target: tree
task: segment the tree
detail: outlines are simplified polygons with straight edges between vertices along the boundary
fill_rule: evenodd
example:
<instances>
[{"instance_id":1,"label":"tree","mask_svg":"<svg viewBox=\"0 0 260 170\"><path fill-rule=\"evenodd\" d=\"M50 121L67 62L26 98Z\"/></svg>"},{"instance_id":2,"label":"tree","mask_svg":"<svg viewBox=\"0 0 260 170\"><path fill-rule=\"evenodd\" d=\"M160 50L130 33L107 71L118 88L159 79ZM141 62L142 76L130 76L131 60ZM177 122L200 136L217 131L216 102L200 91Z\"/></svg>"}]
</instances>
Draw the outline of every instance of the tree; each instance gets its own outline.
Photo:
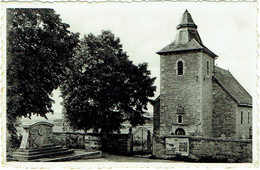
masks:
<instances>
[{"instance_id":1,"label":"tree","mask_svg":"<svg viewBox=\"0 0 260 170\"><path fill-rule=\"evenodd\" d=\"M69 59L72 55L73 49L78 43L78 34L71 33L68 29L69 25L61 22L58 13L57 15L53 9L7 9L7 128L10 133L14 133L16 131L14 122L22 116L29 117L34 114L41 116L46 118L46 113L53 112L51 108L53 101L50 97L53 90L58 88L64 76Z\"/></svg>"},{"instance_id":2,"label":"tree","mask_svg":"<svg viewBox=\"0 0 260 170\"><path fill-rule=\"evenodd\" d=\"M64 109L63 113L70 124L75 130L87 130L91 129L104 131L106 132L119 131L122 123L125 121L129 121L134 126L139 125L144 123L144 114L147 109L147 105L150 100L149 97L154 96L155 86L153 86L155 78L150 78L150 72L147 68L147 63L143 63L136 66L128 58L127 54L122 49L119 38L117 38L109 31L103 31L101 35L97 36L90 34L83 38L76 49L75 55L71 62L71 69L68 73L67 78L61 87L62 91Z\"/></svg>"}]
</instances>

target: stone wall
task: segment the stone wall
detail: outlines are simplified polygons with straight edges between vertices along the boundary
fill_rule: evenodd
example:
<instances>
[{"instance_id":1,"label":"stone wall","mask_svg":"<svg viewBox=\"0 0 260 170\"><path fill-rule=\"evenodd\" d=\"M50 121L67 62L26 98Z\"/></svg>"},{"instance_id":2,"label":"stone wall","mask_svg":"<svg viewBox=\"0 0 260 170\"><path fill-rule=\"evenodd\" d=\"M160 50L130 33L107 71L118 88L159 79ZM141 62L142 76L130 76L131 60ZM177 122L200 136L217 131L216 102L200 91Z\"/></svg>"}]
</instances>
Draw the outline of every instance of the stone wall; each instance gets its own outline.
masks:
<instances>
[{"instance_id":1,"label":"stone wall","mask_svg":"<svg viewBox=\"0 0 260 170\"><path fill-rule=\"evenodd\" d=\"M248 139L252 138L252 107L240 106L238 106L238 105L232 97L226 93L224 88L220 85L218 81L214 77L213 82L213 100L214 104L213 111L213 120L212 124L213 130L213 137L217 138L221 136L222 134L228 137L235 139ZM241 112L243 112L242 117L242 121L241 118Z\"/></svg>"},{"instance_id":2,"label":"stone wall","mask_svg":"<svg viewBox=\"0 0 260 170\"><path fill-rule=\"evenodd\" d=\"M214 161L233 162L252 162L252 140L238 140L224 139L208 138L194 137L190 137L189 140L189 155L188 157L184 157L185 160L194 161L211 161L216 162ZM168 159L176 158L176 155L172 155L166 154L166 149L165 142L166 138L160 137L154 137L153 140L153 156L157 158Z\"/></svg>"},{"instance_id":3,"label":"stone wall","mask_svg":"<svg viewBox=\"0 0 260 170\"><path fill-rule=\"evenodd\" d=\"M190 137L190 152L189 157L195 159L193 158L202 159L208 159L225 160L229 162L252 162L252 140L235 140L225 139L203 138L196 138L192 137L191 139Z\"/></svg>"},{"instance_id":4,"label":"stone wall","mask_svg":"<svg viewBox=\"0 0 260 170\"><path fill-rule=\"evenodd\" d=\"M220 137L224 133L225 137L236 138L236 115L237 105L233 100L221 87L216 79L213 79L213 100L214 104L213 111L213 122L212 120L213 137L216 138Z\"/></svg>"},{"instance_id":5,"label":"stone wall","mask_svg":"<svg viewBox=\"0 0 260 170\"><path fill-rule=\"evenodd\" d=\"M201 72L202 72L200 76L199 76L201 81L202 87L201 85L202 97L201 101L202 105L201 120L202 133L203 137L212 137L212 120L213 104L212 97L213 99L212 82L212 74L213 70L214 62L212 57L207 55L208 54L201 53L200 56ZM209 67L208 74L207 72L207 62Z\"/></svg>"},{"instance_id":6,"label":"stone wall","mask_svg":"<svg viewBox=\"0 0 260 170\"><path fill-rule=\"evenodd\" d=\"M251 139L252 137L252 107L237 107L236 112L236 138L239 139ZM241 119L242 117L242 121Z\"/></svg>"},{"instance_id":7,"label":"stone wall","mask_svg":"<svg viewBox=\"0 0 260 170\"><path fill-rule=\"evenodd\" d=\"M154 117L153 122L154 126L153 130L153 134L158 135L160 135L160 99L156 101L153 103L154 110L154 114L153 119Z\"/></svg>"},{"instance_id":8,"label":"stone wall","mask_svg":"<svg viewBox=\"0 0 260 170\"><path fill-rule=\"evenodd\" d=\"M171 55L161 56L161 79L160 110L160 122L161 126L160 131L160 135L163 136L170 135L172 130L172 124L177 122L177 116L176 114L178 106L182 106L185 111L185 115L183 115L183 123L193 125L199 122L200 120L201 105L198 101L197 97L201 95L199 88L200 84L197 82L196 77L199 73L199 59L196 57L197 53L186 53L182 54L177 54ZM177 60L182 60L184 64L184 75L180 76L176 75L177 65L176 67Z\"/></svg>"},{"instance_id":9,"label":"stone wall","mask_svg":"<svg viewBox=\"0 0 260 170\"><path fill-rule=\"evenodd\" d=\"M101 139L99 135L91 134L80 133L66 132L54 132L53 135L54 133L55 144L59 146L63 146L68 148L79 149L85 149L91 151L96 150L100 150L101 148Z\"/></svg>"},{"instance_id":10,"label":"stone wall","mask_svg":"<svg viewBox=\"0 0 260 170\"><path fill-rule=\"evenodd\" d=\"M166 154L165 139L164 137L154 136L153 137L153 143L152 141L153 146L152 155L156 158L161 158L166 159L168 158Z\"/></svg>"},{"instance_id":11,"label":"stone wall","mask_svg":"<svg viewBox=\"0 0 260 170\"><path fill-rule=\"evenodd\" d=\"M160 136L166 136L171 134L171 127L173 123L177 123L177 116L176 112L178 106L184 107L183 124L189 124L189 130L194 132L197 131L205 136L211 136L211 131L212 103L212 86L211 75L213 68L213 59L205 54L201 52L181 52L183 53L168 55L164 55L160 57L161 78L160 111ZM177 69L177 61L183 61L184 65L184 75L177 75L176 71ZM207 61L209 61L210 71L209 76L207 76Z\"/></svg>"}]
</instances>

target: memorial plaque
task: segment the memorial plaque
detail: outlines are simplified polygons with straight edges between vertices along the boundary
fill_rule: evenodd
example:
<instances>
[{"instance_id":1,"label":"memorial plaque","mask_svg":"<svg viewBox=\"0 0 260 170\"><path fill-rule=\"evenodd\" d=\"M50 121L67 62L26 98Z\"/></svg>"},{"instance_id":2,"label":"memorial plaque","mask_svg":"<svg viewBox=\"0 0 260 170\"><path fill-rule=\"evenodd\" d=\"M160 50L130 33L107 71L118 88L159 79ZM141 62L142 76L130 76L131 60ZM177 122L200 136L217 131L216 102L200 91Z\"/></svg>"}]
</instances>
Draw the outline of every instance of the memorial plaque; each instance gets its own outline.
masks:
<instances>
[{"instance_id":1,"label":"memorial plaque","mask_svg":"<svg viewBox=\"0 0 260 170\"><path fill-rule=\"evenodd\" d=\"M179 151L187 152L188 148L187 146L187 142L180 142L179 145Z\"/></svg>"},{"instance_id":2,"label":"memorial plaque","mask_svg":"<svg viewBox=\"0 0 260 170\"><path fill-rule=\"evenodd\" d=\"M54 137L52 132L53 124L46 122L38 122L33 124L24 126L23 138L20 147L20 149L27 149L40 147L53 146L54 144Z\"/></svg>"},{"instance_id":3,"label":"memorial plaque","mask_svg":"<svg viewBox=\"0 0 260 170\"><path fill-rule=\"evenodd\" d=\"M189 154L189 138L166 138L166 154L179 154L183 156L188 156Z\"/></svg>"}]
</instances>

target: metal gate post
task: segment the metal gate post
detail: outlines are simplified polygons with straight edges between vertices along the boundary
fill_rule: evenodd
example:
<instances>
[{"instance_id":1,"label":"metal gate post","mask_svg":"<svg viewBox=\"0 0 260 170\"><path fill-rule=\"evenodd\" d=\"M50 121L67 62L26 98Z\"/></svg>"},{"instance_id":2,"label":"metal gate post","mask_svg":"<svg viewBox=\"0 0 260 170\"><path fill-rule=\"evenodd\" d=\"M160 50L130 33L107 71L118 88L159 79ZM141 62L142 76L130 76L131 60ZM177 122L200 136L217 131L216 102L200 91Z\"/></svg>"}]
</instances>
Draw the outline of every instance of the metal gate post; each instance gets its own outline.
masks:
<instances>
[{"instance_id":1,"label":"metal gate post","mask_svg":"<svg viewBox=\"0 0 260 170\"><path fill-rule=\"evenodd\" d=\"M147 135L147 148L150 153L152 150L151 136L150 130L148 130Z\"/></svg>"},{"instance_id":2,"label":"metal gate post","mask_svg":"<svg viewBox=\"0 0 260 170\"><path fill-rule=\"evenodd\" d=\"M133 154L133 137L132 128L129 128L129 132L127 142L127 154L129 155Z\"/></svg>"}]
</instances>

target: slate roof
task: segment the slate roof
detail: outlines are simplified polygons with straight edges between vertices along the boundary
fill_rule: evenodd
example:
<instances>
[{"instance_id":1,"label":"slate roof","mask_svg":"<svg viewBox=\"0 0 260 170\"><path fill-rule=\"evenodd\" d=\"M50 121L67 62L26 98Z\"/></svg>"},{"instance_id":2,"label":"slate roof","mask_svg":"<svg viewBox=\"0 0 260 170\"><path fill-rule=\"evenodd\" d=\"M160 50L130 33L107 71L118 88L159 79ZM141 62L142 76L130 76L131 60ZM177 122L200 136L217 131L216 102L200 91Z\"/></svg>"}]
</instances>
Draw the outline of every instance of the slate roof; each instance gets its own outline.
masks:
<instances>
[{"instance_id":1,"label":"slate roof","mask_svg":"<svg viewBox=\"0 0 260 170\"><path fill-rule=\"evenodd\" d=\"M170 44L158 52L156 53L159 54L172 53L177 52L191 50L198 50L203 51L214 58L215 58L218 56L212 52L206 47L203 44L199 35L197 31L197 26L194 22L189 12L186 10L183 15L180 23L177 27L178 32L177 32L175 40Z\"/></svg>"},{"instance_id":2,"label":"slate roof","mask_svg":"<svg viewBox=\"0 0 260 170\"><path fill-rule=\"evenodd\" d=\"M213 77L214 80L213 83L216 83L220 85L228 95L230 95L235 102L240 106L252 106L252 97L233 76L228 70L225 70L219 67L215 66L215 71ZM152 104L154 105L156 103L160 101L160 94L153 102Z\"/></svg>"},{"instance_id":3,"label":"slate roof","mask_svg":"<svg viewBox=\"0 0 260 170\"><path fill-rule=\"evenodd\" d=\"M183 15L182 16L180 24L177 26L177 29L179 29L183 27L190 27L197 28L197 26L194 22L190 14L187 9L186 9Z\"/></svg>"},{"instance_id":4,"label":"slate roof","mask_svg":"<svg viewBox=\"0 0 260 170\"><path fill-rule=\"evenodd\" d=\"M252 97L233 76L228 70L225 70L216 66L215 67L215 71L213 77L214 75L215 80L237 103L239 105L244 106L242 105L248 106L252 106Z\"/></svg>"}]
</instances>

